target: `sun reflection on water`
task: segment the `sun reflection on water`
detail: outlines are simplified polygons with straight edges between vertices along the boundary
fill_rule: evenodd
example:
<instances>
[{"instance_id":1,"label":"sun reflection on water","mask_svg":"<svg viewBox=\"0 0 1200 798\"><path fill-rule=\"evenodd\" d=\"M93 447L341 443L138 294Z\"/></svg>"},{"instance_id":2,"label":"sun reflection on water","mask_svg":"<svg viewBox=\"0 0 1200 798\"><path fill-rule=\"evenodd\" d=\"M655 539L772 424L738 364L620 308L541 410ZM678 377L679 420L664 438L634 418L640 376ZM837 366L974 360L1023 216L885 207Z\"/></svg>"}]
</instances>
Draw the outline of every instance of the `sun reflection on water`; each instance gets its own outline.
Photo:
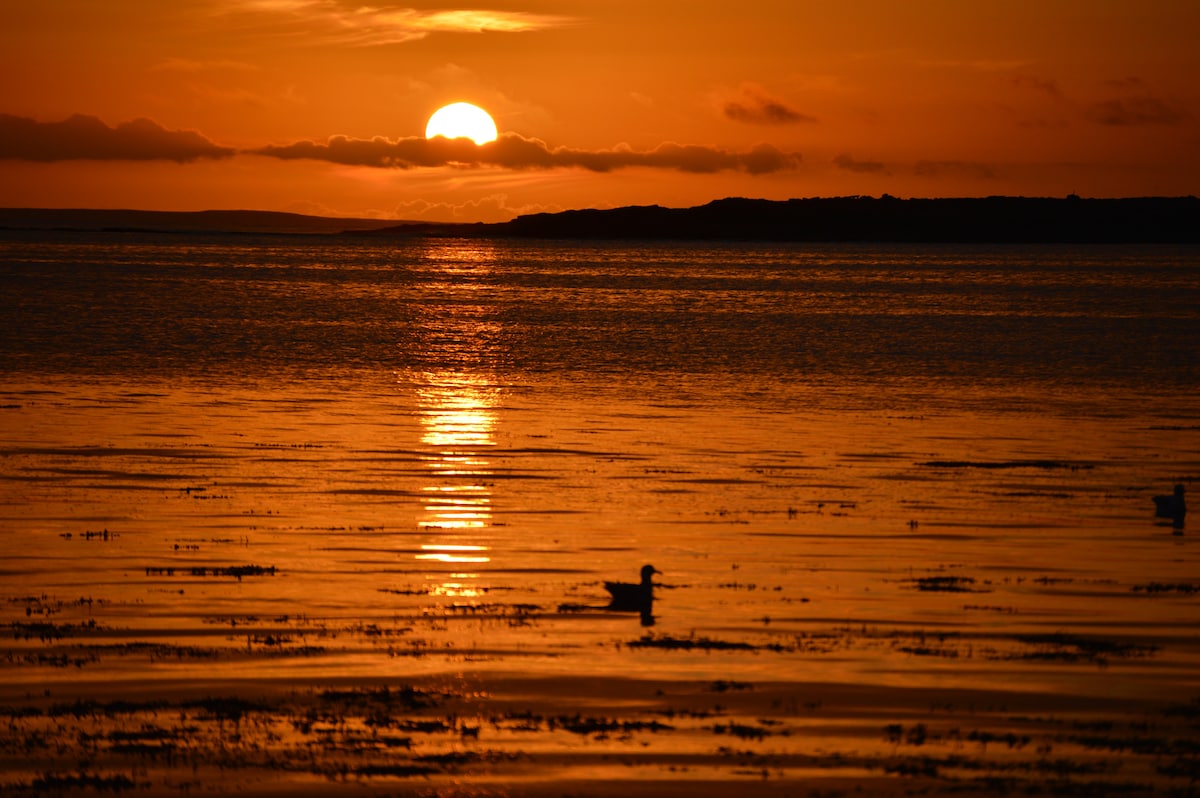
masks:
<instances>
[{"instance_id":1,"label":"sun reflection on water","mask_svg":"<svg viewBox=\"0 0 1200 798\"><path fill-rule=\"evenodd\" d=\"M485 554L490 549L485 546L478 546L443 544L423 544L421 548L423 553L417 554L416 558L420 560L433 560L450 563L476 563L489 562L491 558Z\"/></svg>"},{"instance_id":2,"label":"sun reflection on water","mask_svg":"<svg viewBox=\"0 0 1200 798\"><path fill-rule=\"evenodd\" d=\"M479 577L479 573L454 573L450 575L450 580L463 580L461 581L446 581L433 587L430 591L430 595L435 596L453 598L477 598L486 594L486 590L478 585L476 581Z\"/></svg>"},{"instance_id":3,"label":"sun reflection on water","mask_svg":"<svg viewBox=\"0 0 1200 798\"><path fill-rule=\"evenodd\" d=\"M480 535L492 522L491 464L486 452L495 445L493 434L496 424L494 389L481 377L458 373L427 375L418 391L421 412L423 459L434 482L424 487L423 516L417 525L430 533L429 541L421 545L415 559L429 564L476 565L491 562L491 546ZM464 597L480 595L474 572L430 575L441 582L432 591L434 595Z\"/></svg>"},{"instance_id":4,"label":"sun reflection on water","mask_svg":"<svg viewBox=\"0 0 1200 798\"><path fill-rule=\"evenodd\" d=\"M454 529L458 530L483 528L489 525L491 518L491 489L486 480L491 473L486 450L494 446L493 433L496 421L492 405L494 401L486 384L465 375L442 375L431 378L419 391L423 432L421 440L428 452L422 456L437 482L422 489L427 495L424 506L425 518L418 524L423 528Z\"/></svg>"},{"instance_id":5,"label":"sun reflection on water","mask_svg":"<svg viewBox=\"0 0 1200 798\"><path fill-rule=\"evenodd\" d=\"M421 427L422 458L431 480L422 490L423 512L417 526L428 534L414 558L430 567L474 567L491 562L492 491L493 471L490 454L495 448L497 389L487 376L497 360L497 323L479 289L490 285L495 253L492 247L474 242L448 241L431 244L423 250L420 267L432 280L428 285L429 301L423 304L419 322L430 365L416 380ZM435 595L468 596L477 594L478 574L429 571L427 578L439 584L432 590Z\"/></svg>"}]
</instances>

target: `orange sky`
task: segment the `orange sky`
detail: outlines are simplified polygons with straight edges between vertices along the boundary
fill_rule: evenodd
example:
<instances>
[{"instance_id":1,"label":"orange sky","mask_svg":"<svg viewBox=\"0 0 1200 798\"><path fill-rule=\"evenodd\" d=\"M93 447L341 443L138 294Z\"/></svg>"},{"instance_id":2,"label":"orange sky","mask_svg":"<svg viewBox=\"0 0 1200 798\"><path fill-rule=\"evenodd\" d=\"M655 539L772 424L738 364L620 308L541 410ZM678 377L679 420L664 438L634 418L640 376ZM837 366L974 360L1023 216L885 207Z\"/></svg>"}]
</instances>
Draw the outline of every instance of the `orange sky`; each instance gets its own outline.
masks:
<instances>
[{"instance_id":1,"label":"orange sky","mask_svg":"<svg viewBox=\"0 0 1200 798\"><path fill-rule=\"evenodd\" d=\"M526 212L633 204L693 205L729 195L774 198L890 193L899 196L1063 195L1108 196L1200 194L1200 4L1194 0L847 0L837 3L802 0L498 0L458 3L393 3L386 0L4 0L0 19L0 206L168 209L255 208L339 215L491 221ZM502 140L477 152L428 146L423 137L427 117L440 106L460 99L482 106L495 117Z\"/></svg>"}]
</instances>

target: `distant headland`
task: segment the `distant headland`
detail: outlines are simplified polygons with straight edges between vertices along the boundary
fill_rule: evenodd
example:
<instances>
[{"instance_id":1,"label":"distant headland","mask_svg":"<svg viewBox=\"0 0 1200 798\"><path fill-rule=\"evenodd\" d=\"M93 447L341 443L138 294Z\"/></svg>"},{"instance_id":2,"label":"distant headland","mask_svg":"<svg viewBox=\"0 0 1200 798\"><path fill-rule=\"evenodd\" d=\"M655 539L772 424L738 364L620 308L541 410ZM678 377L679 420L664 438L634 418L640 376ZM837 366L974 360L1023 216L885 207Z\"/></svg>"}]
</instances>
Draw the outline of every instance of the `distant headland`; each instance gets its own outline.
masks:
<instances>
[{"instance_id":1,"label":"distant headland","mask_svg":"<svg viewBox=\"0 0 1200 798\"><path fill-rule=\"evenodd\" d=\"M282 212L247 210L161 211L110 209L70 209L0 208L0 231L50 231L75 232L220 234L225 233L269 234L332 234L397 226L398 220L331 217Z\"/></svg>"},{"instance_id":2,"label":"distant headland","mask_svg":"<svg viewBox=\"0 0 1200 798\"><path fill-rule=\"evenodd\" d=\"M179 212L103 210L0 209L0 230L52 230L98 232L308 234L383 237L445 237L616 240L762 241L774 242L1200 243L1200 198L1193 196L1102 199L1001 197L929 199L901 199L885 195L877 198L866 196L773 200L729 198L690 208L669 208L655 205L531 214L500 223L439 223L316 216L260 211Z\"/></svg>"},{"instance_id":3,"label":"distant headland","mask_svg":"<svg viewBox=\"0 0 1200 798\"><path fill-rule=\"evenodd\" d=\"M1200 243L1200 201L1197 197L1105 199L997 197L956 199L899 199L885 195L879 198L859 197L796 199L782 201L730 198L683 210L649 205L604 210L577 210L521 216L508 222L489 224L407 225L373 231L366 235L501 237L524 238L806 242L1155 243Z\"/></svg>"}]
</instances>

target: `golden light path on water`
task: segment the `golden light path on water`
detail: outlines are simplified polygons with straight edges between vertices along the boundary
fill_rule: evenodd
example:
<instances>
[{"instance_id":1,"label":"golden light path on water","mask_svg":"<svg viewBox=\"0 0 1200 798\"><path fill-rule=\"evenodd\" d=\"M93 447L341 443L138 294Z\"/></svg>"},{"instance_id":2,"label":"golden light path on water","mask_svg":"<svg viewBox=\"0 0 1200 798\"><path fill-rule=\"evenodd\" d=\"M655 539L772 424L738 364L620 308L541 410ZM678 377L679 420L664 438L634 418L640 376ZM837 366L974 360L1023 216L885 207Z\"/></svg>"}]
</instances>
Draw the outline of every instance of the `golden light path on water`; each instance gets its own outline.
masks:
<instances>
[{"instance_id":1,"label":"golden light path on water","mask_svg":"<svg viewBox=\"0 0 1200 798\"><path fill-rule=\"evenodd\" d=\"M426 497L423 503L424 517L417 525L424 530L455 535L485 528L491 523L491 489L486 482L490 463L479 451L494 445L492 434L496 421L487 390L464 376L445 375L431 380L431 384L418 390L423 432L421 442L431 450L423 458L435 483L422 488ZM414 559L465 566L490 562L490 546L448 541L460 538L439 536L433 542L423 543ZM481 594L476 585L477 573L455 572L431 589L434 595L474 598ZM429 580L443 579L443 575L427 574Z\"/></svg>"},{"instance_id":2,"label":"golden light path on water","mask_svg":"<svg viewBox=\"0 0 1200 798\"><path fill-rule=\"evenodd\" d=\"M417 394L422 431L421 442L427 451L422 456L434 483L424 487L423 517L418 523L419 529L445 534L421 545L416 560L466 566L491 562L490 547L479 542L463 542L459 535L487 528L492 522L492 494L487 479L491 473L487 451L495 445L495 391L481 375L469 370L448 370L422 375ZM458 301L462 295L472 293L474 278L487 271L493 255L487 246L466 245L433 248L426 252L427 260L445 281L440 287L445 298L452 302L452 312L435 314L426 317L431 339L441 343L441 351L449 360L485 358L488 352L476 314L478 307ZM469 597L479 596L476 573L456 572L432 589L435 595ZM430 581L443 578L430 573Z\"/></svg>"}]
</instances>

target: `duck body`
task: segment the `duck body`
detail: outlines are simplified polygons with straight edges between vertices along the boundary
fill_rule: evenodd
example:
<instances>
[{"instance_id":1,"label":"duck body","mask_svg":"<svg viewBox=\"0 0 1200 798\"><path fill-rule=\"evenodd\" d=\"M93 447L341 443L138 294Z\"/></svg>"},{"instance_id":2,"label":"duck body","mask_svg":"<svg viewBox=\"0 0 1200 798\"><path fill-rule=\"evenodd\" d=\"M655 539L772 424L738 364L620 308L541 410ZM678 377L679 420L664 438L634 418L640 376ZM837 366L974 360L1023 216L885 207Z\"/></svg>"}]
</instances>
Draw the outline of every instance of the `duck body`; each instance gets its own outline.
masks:
<instances>
[{"instance_id":1,"label":"duck body","mask_svg":"<svg viewBox=\"0 0 1200 798\"><path fill-rule=\"evenodd\" d=\"M1173 494L1153 497L1156 517L1172 519L1177 526L1182 524L1187 511L1184 496L1184 488L1183 484L1176 484Z\"/></svg>"},{"instance_id":2,"label":"duck body","mask_svg":"<svg viewBox=\"0 0 1200 798\"><path fill-rule=\"evenodd\" d=\"M611 596L611 600L608 609L619 611L642 612L648 612L653 602L653 575L662 573L649 564L641 569L641 583L629 583L606 581L604 586Z\"/></svg>"}]
</instances>

